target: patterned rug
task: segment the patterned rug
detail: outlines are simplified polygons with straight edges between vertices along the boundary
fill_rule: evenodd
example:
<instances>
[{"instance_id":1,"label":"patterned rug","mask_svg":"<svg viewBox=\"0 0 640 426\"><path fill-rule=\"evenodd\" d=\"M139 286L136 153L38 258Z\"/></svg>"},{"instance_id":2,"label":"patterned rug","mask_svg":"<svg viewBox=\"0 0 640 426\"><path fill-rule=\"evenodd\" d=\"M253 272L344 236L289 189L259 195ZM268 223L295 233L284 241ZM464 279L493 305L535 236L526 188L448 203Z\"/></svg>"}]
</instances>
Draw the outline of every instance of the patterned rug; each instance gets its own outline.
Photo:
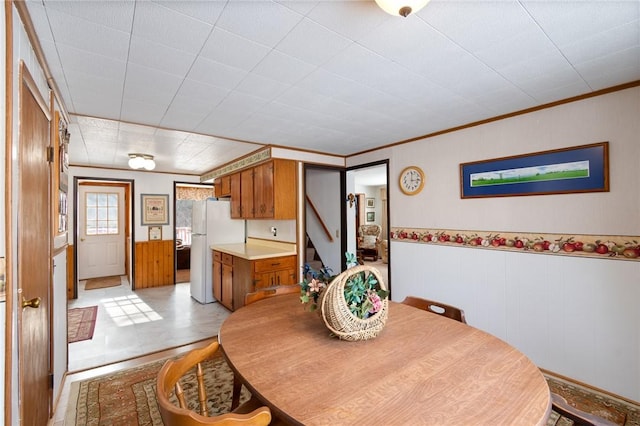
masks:
<instances>
[{"instance_id":1,"label":"patterned rug","mask_svg":"<svg viewBox=\"0 0 640 426\"><path fill-rule=\"evenodd\" d=\"M68 310L68 343L71 343L91 339L93 335L95 327L98 306L89 306L91 307L73 308Z\"/></svg>"},{"instance_id":2,"label":"patterned rug","mask_svg":"<svg viewBox=\"0 0 640 426\"><path fill-rule=\"evenodd\" d=\"M547 373L543 373L551 391L565 398L569 404L581 410L603 418L621 426L640 426L640 406L593 389L587 388L573 382L565 380ZM546 426L566 426L573 425L572 421L566 418L560 416L553 411Z\"/></svg>"},{"instance_id":3,"label":"patterned rug","mask_svg":"<svg viewBox=\"0 0 640 426\"><path fill-rule=\"evenodd\" d=\"M109 375L72 383L68 409L65 416L65 426L74 425L92 425L163 426L155 396L155 377L166 360L161 360ZM230 408L233 383L233 374L219 351L213 358L203 363L205 382L210 412L214 415L226 413ZM195 368L180 381L191 409L197 404L197 390ZM250 399L250 394L243 386L240 403Z\"/></svg>"},{"instance_id":4,"label":"patterned rug","mask_svg":"<svg viewBox=\"0 0 640 426\"><path fill-rule=\"evenodd\" d=\"M110 276L108 277L93 278L88 280L87 281L84 288L86 290L98 289L102 288L113 287L121 285L121 276Z\"/></svg>"},{"instance_id":5,"label":"patterned rug","mask_svg":"<svg viewBox=\"0 0 640 426\"><path fill-rule=\"evenodd\" d=\"M72 383L68 408L65 418L65 425L98 425L163 426L155 396L155 378L165 360L161 360L109 375ZM583 410L604 418L622 426L640 426L640 406L544 373L550 389L565 398L571 404ZM212 359L205 362L204 366L209 408L214 415L227 413L230 407L233 379L233 374L219 351ZM193 369L181 381L191 409L197 404L197 390L195 372ZM547 426L570 426L574 423L552 411ZM250 399L250 394L243 386L241 402Z\"/></svg>"}]
</instances>

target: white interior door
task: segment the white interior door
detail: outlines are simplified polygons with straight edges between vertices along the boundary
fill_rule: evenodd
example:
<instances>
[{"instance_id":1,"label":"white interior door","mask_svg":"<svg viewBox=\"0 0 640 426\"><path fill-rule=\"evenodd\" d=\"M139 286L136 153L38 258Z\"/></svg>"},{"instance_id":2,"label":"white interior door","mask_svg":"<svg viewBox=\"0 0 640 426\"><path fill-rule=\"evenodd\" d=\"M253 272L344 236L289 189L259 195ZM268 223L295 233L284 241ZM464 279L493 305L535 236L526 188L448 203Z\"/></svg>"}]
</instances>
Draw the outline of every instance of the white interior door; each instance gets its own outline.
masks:
<instances>
[{"instance_id":1,"label":"white interior door","mask_svg":"<svg viewBox=\"0 0 640 426\"><path fill-rule=\"evenodd\" d=\"M83 280L91 278L118 275L125 275L125 247L124 212L125 208L123 187L80 185L78 193L78 239L77 243L78 279Z\"/></svg>"}]
</instances>

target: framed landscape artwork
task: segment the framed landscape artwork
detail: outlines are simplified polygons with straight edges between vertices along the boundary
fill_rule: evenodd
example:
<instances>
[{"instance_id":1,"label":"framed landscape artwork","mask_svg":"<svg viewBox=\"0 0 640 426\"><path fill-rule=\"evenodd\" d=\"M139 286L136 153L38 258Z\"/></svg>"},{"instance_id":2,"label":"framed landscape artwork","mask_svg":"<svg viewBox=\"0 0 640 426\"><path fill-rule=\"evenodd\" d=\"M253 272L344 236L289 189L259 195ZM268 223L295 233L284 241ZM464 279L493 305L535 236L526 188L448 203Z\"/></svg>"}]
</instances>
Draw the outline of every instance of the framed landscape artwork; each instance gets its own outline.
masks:
<instances>
[{"instance_id":1,"label":"framed landscape artwork","mask_svg":"<svg viewBox=\"0 0 640 426\"><path fill-rule=\"evenodd\" d=\"M374 222L375 220L375 212L367 212L366 217L367 222Z\"/></svg>"},{"instance_id":2,"label":"framed landscape artwork","mask_svg":"<svg viewBox=\"0 0 640 426\"><path fill-rule=\"evenodd\" d=\"M609 190L608 142L597 143L528 154L460 164L460 184L461 198L495 197L590 192L605 192Z\"/></svg>"}]
</instances>

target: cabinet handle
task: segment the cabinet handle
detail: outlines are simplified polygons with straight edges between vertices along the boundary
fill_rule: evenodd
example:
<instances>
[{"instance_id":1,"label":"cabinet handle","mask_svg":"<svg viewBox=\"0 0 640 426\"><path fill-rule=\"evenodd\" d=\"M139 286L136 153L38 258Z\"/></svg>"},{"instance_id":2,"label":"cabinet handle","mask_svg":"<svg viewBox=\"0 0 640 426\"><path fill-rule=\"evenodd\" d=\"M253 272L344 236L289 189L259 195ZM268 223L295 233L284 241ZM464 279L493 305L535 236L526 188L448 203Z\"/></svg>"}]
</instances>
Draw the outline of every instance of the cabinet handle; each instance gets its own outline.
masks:
<instances>
[{"instance_id":1,"label":"cabinet handle","mask_svg":"<svg viewBox=\"0 0 640 426\"><path fill-rule=\"evenodd\" d=\"M276 263L272 263L271 266L276 267L274 266L279 266L280 264L280 262Z\"/></svg>"}]
</instances>

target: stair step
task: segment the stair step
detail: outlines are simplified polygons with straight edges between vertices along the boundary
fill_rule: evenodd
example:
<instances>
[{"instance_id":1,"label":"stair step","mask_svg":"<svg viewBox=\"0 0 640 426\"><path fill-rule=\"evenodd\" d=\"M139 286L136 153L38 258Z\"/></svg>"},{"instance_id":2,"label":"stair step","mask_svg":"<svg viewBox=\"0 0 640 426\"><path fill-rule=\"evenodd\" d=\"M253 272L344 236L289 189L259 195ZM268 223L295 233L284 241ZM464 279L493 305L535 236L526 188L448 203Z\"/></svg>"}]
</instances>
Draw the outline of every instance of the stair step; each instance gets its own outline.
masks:
<instances>
[{"instance_id":1,"label":"stair step","mask_svg":"<svg viewBox=\"0 0 640 426\"><path fill-rule=\"evenodd\" d=\"M311 268L317 271L321 269L322 267L323 266L321 261L313 260L305 262L311 267Z\"/></svg>"}]
</instances>

